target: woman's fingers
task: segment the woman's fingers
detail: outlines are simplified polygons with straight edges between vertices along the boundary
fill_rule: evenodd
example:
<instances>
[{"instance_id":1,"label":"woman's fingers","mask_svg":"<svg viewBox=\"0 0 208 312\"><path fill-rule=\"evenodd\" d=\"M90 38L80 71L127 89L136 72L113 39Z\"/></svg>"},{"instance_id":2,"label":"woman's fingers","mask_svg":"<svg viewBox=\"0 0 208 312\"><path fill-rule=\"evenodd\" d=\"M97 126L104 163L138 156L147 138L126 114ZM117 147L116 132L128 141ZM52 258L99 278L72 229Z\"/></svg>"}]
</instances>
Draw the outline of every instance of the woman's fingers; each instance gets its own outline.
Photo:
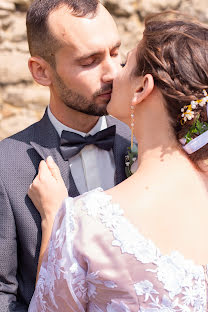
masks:
<instances>
[{"instance_id":1,"label":"woman's fingers","mask_svg":"<svg viewBox=\"0 0 208 312\"><path fill-rule=\"evenodd\" d=\"M58 181L58 180L62 180L61 174L59 168L56 164L51 156L50 156L46 159L46 163L48 167L48 168L50 171L53 177Z\"/></svg>"},{"instance_id":2,"label":"woman's fingers","mask_svg":"<svg viewBox=\"0 0 208 312\"><path fill-rule=\"evenodd\" d=\"M29 188L28 192L28 196L33 200L35 195L42 187L44 188L45 183L48 183L46 182L51 180L49 179L53 179L53 178L47 165L45 161L43 160L42 160L39 165L38 172L37 176L34 179L32 183Z\"/></svg>"},{"instance_id":3,"label":"woman's fingers","mask_svg":"<svg viewBox=\"0 0 208 312\"><path fill-rule=\"evenodd\" d=\"M66 188L62 178L58 167L50 156L46 161L42 160L39 165L38 174L35 178L30 186L28 191L28 195L39 212L41 216L42 220L45 219L50 218L55 215L61 205L62 201L68 196L68 192Z\"/></svg>"},{"instance_id":4,"label":"woman's fingers","mask_svg":"<svg viewBox=\"0 0 208 312\"><path fill-rule=\"evenodd\" d=\"M40 181L45 181L43 180L49 179L53 176L52 175L45 161L43 160L42 159L39 165L38 174L38 176Z\"/></svg>"}]
</instances>

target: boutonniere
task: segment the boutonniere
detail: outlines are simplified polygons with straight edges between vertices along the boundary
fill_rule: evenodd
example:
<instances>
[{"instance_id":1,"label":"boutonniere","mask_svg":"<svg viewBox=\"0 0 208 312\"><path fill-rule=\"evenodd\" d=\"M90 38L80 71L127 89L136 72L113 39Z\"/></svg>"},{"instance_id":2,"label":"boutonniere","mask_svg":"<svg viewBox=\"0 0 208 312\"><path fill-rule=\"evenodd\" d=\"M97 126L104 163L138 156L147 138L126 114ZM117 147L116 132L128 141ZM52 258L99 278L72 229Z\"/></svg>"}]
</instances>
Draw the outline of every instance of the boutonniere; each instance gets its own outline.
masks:
<instances>
[{"instance_id":1,"label":"boutonniere","mask_svg":"<svg viewBox=\"0 0 208 312\"><path fill-rule=\"evenodd\" d=\"M127 178L129 177L137 170L138 166L137 160L138 156L138 148L136 144L133 144L132 148L130 147L128 147L127 154L125 157L125 171Z\"/></svg>"}]
</instances>

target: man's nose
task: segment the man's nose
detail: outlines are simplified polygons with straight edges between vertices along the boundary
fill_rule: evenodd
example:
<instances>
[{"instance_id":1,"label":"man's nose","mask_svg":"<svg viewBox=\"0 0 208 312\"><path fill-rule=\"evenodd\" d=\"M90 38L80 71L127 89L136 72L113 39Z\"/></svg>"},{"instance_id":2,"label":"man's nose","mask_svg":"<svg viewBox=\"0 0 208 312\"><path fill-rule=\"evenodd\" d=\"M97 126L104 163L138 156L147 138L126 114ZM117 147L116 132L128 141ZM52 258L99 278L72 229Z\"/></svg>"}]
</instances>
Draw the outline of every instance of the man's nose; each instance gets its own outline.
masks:
<instances>
[{"instance_id":1,"label":"man's nose","mask_svg":"<svg viewBox=\"0 0 208 312\"><path fill-rule=\"evenodd\" d=\"M121 67L120 64L119 60L115 57L113 57L109 56L104 62L103 67L103 72L102 79L104 83L111 82L112 82L117 75Z\"/></svg>"}]
</instances>

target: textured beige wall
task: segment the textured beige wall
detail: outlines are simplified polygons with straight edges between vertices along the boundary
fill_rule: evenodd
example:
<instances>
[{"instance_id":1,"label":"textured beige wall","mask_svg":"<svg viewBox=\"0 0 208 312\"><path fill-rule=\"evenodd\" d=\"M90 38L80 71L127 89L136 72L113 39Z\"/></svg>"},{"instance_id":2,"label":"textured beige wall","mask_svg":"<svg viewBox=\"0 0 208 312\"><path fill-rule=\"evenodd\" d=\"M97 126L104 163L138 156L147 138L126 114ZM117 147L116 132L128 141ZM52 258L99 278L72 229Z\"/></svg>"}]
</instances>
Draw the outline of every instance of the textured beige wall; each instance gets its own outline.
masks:
<instances>
[{"instance_id":1,"label":"textured beige wall","mask_svg":"<svg viewBox=\"0 0 208 312\"><path fill-rule=\"evenodd\" d=\"M0 0L0 140L26 127L40 118L49 100L49 94L47 88L41 87L34 83L27 67L27 61L29 56L26 38L25 21L25 14L31 0ZM169 9L175 9L190 13L198 17L200 20L208 23L208 15L207 0L102 0L102 2L113 15L116 21L123 41L122 50L123 55L134 46L142 34L144 17L149 13Z\"/></svg>"}]
</instances>

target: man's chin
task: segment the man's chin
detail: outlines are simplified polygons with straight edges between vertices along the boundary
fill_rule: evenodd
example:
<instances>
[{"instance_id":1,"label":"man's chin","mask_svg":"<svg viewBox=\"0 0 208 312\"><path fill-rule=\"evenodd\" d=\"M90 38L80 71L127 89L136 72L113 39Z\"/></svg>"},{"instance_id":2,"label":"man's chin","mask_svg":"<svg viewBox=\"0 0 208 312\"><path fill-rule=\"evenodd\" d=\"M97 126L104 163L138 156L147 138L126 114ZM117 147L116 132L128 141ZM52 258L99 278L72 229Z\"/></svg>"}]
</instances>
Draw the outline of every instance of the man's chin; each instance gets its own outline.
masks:
<instances>
[{"instance_id":1,"label":"man's chin","mask_svg":"<svg viewBox=\"0 0 208 312\"><path fill-rule=\"evenodd\" d=\"M96 106L100 107L104 106L102 107L107 107L107 106L110 101L111 100L107 98L103 98L99 97L100 98L97 98L95 102Z\"/></svg>"}]
</instances>

